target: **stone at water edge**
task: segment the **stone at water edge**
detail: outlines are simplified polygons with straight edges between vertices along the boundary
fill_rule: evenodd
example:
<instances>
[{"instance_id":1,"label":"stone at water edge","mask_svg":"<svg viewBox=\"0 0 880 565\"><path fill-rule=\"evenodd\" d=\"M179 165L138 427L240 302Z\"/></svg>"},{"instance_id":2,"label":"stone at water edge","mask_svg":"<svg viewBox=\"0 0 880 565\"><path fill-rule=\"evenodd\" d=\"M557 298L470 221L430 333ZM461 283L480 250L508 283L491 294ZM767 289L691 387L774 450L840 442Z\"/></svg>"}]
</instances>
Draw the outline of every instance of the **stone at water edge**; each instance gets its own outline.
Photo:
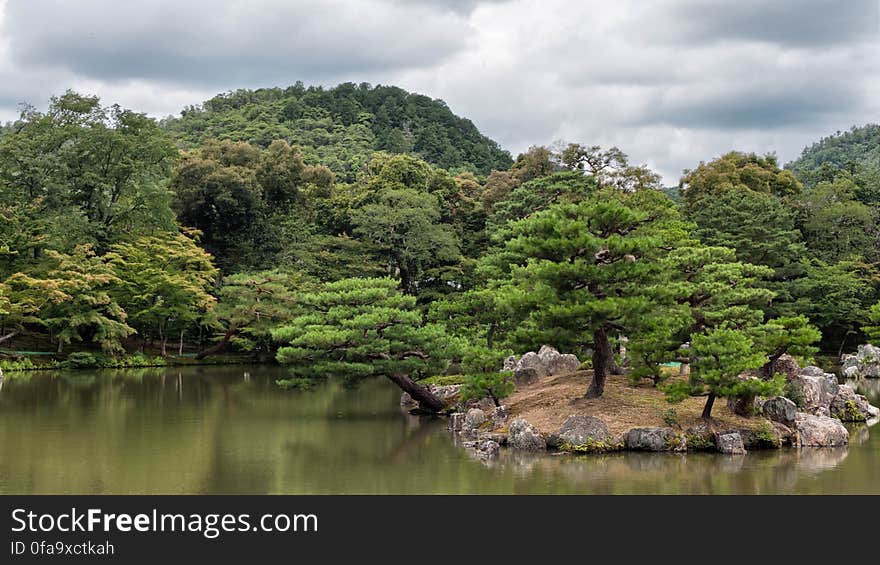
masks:
<instances>
[{"instance_id":1,"label":"stone at water edge","mask_svg":"<svg viewBox=\"0 0 880 565\"><path fill-rule=\"evenodd\" d=\"M706 422L701 422L689 428L685 432L686 443L688 450L701 451L715 449L715 434L711 425Z\"/></svg>"},{"instance_id":2,"label":"stone at water edge","mask_svg":"<svg viewBox=\"0 0 880 565\"><path fill-rule=\"evenodd\" d=\"M880 378L880 347L869 344L864 344L859 346L856 354L846 354L841 356L841 369L844 375L848 378Z\"/></svg>"},{"instance_id":3,"label":"stone at water edge","mask_svg":"<svg viewBox=\"0 0 880 565\"><path fill-rule=\"evenodd\" d=\"M412 406L418 403L413 399L409 393L403 392L400 399L400 406Z\"/></svg>"},{"instance_id":4,"label":"stone at water edge","mask_svg":"<svg viewBox=\"0 0 880 565\"><path fill-rule=\"evenodd\" d=\"M461 431L465 420L466 414L458 412L450 414L447 425L447 429L453 432L457 432Z\"/></svg>"},{"instance_id":5,"label":"stone at water edge","mask_svg":"<svg viewBox=\"0 0 880 565\"><path fill-rule=\"evenodd\" d=\"M793 444L798 447L834 447L847 446L849 439L848 431L839 420L826 416L821 416L800 412L796 419L796 429L793 439Z\"/></svg>"},{"instance_id":6,"label":"stone at water edge","mask_svg":"<svg viewBox=\"0 0 880 565\"><path fill-rule=\"evenodd\" d=\"M462 429L467 430L473 430L481 426L486 420L486 416L483 410L478 408L472 408L466 413Z\"/></svg>"},{"instance_id":7,"label":"stone at water edge","mask_svg":"<svg viewBox=\"0 0 880 565\"><path fill-rule=\"evenodd\" d=\"M863 422L871 419L877 416L880 410L870 404L865 396L856 394L852 387L848 385L839 385L838 392L831 402L829 408L831 416L839 419L845 422Z\"/></svg>"},{"instance_id":8,"label":"stone at water edge","mask_svg":"<svg viewBox=\"0 0 880 565\"><path fill-rule=\"evenodd\" d=\"M746 452L741 434L737 431L728 431L728 432L715 433L715 442L717 450L722 454L737 455L745 454Z\"/></svg>"},{"instance_id":9,"label":"stone at water edge","mask_svg":"<svg viewBox=\"0 0 880 565\"><path fill-rule=\"evenodd\" d=\"M794 423L797 413L797 405L789 399L781 396L777 396L764 402L762 410L765 416L772 421L778 422L788 426Z\"/></svg>"},{"instance_id":10,"label":"stone at water edge","mask_svg":"<svg viewBox=\"0 0 880 565\"><path fill-rule=\"evenodd\" d=\"M509 410L506 405L502 405L494 408L492 416L493 423L493 427L497 428L502 426L507 420L509 416Z\"/></svg>"},{"instance_id":11,"label":"stone at water edge","mask_svg":"<svg viewBox=\"0 0 880 565\"><path fill-rule=\"evenodd\" d=\"M569 417L563 424L557 434L559 440L572 446L580 446L587 445L591 443L609 443L612 438L607 426L602 420L591 416L574 415Z\"/></svg>"},{"instance_id":12,"label":"stone at water edge","mask_svg":"<svg viewBox=\"0 0 880 565\"><path fill-rule=\"evenodd\" d=\"M681 438L672 428L664 427L658 427L656 428L634 428L626 432L624 439L625 447L630 450L659 452L664 451L681 451L686 449L686 442L683 436Z\"/></svg>"},{"instance_id":13,"label":"stone at water edge","mask_svg":"<svg viewBox=\"0 0 880 565\"><path fill-rule=\"evenodd\" d=\"M826 373L820 368L813 366L803 368L801 374L790 379L791 385L801 392L803 400L803 411L819 415L828 415L830 411L830 405L833 399L837 395L839 387L836 376L830 373Z\"/></svg>"},{"instance_id":14,"label":"stone at water edge","mask_svg":"<svg viewBox=\"0 0 880 565\"><path fill-rule=\"evenodd\" d=\"M544 451L546 448L546 442L533 426L524 419L515 419L511 423L508 429L508 445L511 449L526 451Z\"/></svg>"},{"instance_id":15,"label":"stone at water edge","mask_svg":"<svg viewBox=\"0 0 880 565\"><path fill-rule=\"evenodd\" d=\"M498 442L491 440L478 440L474 441L468 441L463 443L462 446L473 451L477 456L484 459L487 458L493 458L498 456L500 450L500 446Z\"/></svg>"}]
</instances>

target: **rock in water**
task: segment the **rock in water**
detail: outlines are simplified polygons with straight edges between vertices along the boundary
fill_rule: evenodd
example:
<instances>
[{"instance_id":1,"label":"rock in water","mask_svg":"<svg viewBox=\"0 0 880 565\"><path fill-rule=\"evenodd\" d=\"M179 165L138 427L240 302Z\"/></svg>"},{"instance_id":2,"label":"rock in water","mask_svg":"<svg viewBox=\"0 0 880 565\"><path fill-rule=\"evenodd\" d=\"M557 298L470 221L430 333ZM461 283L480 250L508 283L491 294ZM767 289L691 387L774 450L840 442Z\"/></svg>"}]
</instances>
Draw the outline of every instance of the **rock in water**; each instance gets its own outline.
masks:
<instances>
[{"instance_id":1,"label":"rock in water","mask_svg":"<svg viewBox=\"0 0 880 565\"><path fill-rule=\"evenodd\" d=\"M766 401L763 405L763 412L766 417L772 421L778 422L788 426L792 425L795 421L797 413L797 405L792 401L787 398L781 396L777 396Z\"/></svg>"},{"instance_id":2,"label":"rock in water","mask_svg":"<svg viewBox=\"0 0 880 565\"><path fill-rule=\"evenodd\" d=\"M856 354L846 354L841 357L841 369L844 375L848 378L880 378L880 348L870 344L865 344L859 346Z\"/></svg>"},{"instance_id":3,"label":"rock in water","mask_svg":"<svg viewBox=\"0 0 880 565\"><path fill-rule=\"evenodd\" d=\"M839 420L826 416L821 416L800 412L797 416L795 425L796 429L793 440L793 444L798 447L832 447L847 446L849 438L849 434L847 430Z\"/></svg>"},{"instance_id":4,"label":"rock in water","mask_svg":"<svg viewBox=\"0 0 880 565\"><path fill-rule=\"evenodd\" d=\"M468 430L474 430L482 425L486 420L486 416L483 410L478 408L471 408L466 414L463 425L463 429Z\"/></svg>"},{"instance_id":5,"label":"rock in water","mask_svg":"<svg viewBox=\"0 0 880 565\"><path fill-rule=\"evenodd\" d=\"M625 447L630 450L643 451L652 451L656 452L665 451L678 451L686 449L686 443L683 437L679 437L671 428L657 427L659 428L638 428L630 429L625 435L624 439Z\"/></svg>"},{"instance_id":6,"label":"rock in water","mask_svg":"<svg viewBox=\"0 0 880 565\"><path fill-rule=\"evenodd\" d=\"M585 416L575 415L568 418L561 427L557 435L560 441L570 444L572 446L581 446L600 443L608 443L612 438L607 426L602 420L591 416Z\"/></svg>"},{"instance_id":7,"label":"rock in water","mask_svg":"<svg viewBox=\"0 0 880 565\"><path fill-rule=\"evenodd\" d=\"M818 367L808 366L803 369L801 374L789 380L791 385L799 391L803 399L803 409L807 412L818 415L830 415L830 404L838 392L837 378L832 374L826 373Z\"/></svg>"},{"instance_id":8,"label":"rock in water","mask_svg":"<svg viewBox=\"0 0 880 565\"><path fill-rule=\"evenodd\" d=\"M447 427L449 431L456 432L461 431L465 420L465 413L452 413L449 417Z\"/></svg>"},{"instance_id":9,"label":"rock in water","mask_svg":"<svg viewBox=\"0 0 880 565\"><path fill-rule=\"evenodd\" d=\"M513 449L525 451L542 451L546 449L546 442L532 425L524 419L516 419L511 422L508 431L508 446Z\"/></svg>"},{"instance_id":10,"label":"rock in water","mask_svg":"<svg viewBox=\"0 0 880 565\"><path fill-rule=\"evenodd\" d=\"M845 422L864 422L878 416L880 410L870 404L865 396L856 394L852 387L848 385L839 385L838 392L830 404L830 415Z\"/></svg>"},{"instance_id":11,"label":"rock in water","mask_svg":"<svg viewBox=\"0 0 880 565\"><path fill-rule=\"evenodd\" d=\"M737 431L729 431L715 434L715 443L717 448L720 453L734 455L745 454L746 452L741 434Z\"/></svg>"}]
</instances>

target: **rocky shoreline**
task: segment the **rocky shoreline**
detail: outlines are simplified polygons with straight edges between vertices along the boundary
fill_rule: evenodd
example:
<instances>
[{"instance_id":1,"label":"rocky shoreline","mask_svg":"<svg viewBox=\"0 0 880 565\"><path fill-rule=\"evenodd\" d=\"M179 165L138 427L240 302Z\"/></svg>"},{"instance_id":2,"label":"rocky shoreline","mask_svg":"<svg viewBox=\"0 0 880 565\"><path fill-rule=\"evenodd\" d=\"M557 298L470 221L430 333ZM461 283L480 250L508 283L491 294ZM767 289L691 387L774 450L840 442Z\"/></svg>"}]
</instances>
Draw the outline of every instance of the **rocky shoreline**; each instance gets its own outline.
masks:
<instances>
[{"instance_id":1,"label":"rocky shoreline","mask_svg":"<svg viewBox=\"0 0 880 565\"><path fill-rule=\"evenodd\" d=\"M838 383L837 377L815 366L800 368L792 357L785 356L779 364L788 384L785 392L792 397L755 398L748 426L733 427L702 421L689 426L636 426L615 434L602 417L601 410L588 414L574 410L557 429L541 429L506 406L496 406L488 399L463 403L459 399L459 385L433 386L431 390L448 404L448 428L459 444L483 459L495 458L504 449L526 452L549 452L582 454L630 451L677 453L699 451L734 455L760 449L842 447L848 445L850 433L844 423L859 422L871 425L880 419L880 411L848 385ZM529 352L519 359L508 359L504 368L515 372L518 389L541 386L540 378L574 371L579 364L573 355L563 359L555 349L545 346L537 353ZM411 407L413 402L404 395L401 403Z\"/></svg>"}]
</instances>

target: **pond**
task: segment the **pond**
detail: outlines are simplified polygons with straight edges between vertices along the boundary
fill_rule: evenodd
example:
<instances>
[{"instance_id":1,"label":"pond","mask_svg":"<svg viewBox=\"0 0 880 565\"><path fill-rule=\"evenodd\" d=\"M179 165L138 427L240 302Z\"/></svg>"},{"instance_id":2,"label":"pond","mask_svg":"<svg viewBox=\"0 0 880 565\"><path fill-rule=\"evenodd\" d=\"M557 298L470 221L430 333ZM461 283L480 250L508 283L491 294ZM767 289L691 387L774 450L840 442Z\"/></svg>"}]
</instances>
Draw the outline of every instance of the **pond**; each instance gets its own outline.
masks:
<instances>
[{"instance_id":1,"label":"pond","mask_svg":"<svg viewBox=\"0 0 880 565\"><path fill-rule=\"evenodd\" d=\"M880 493L880 428L851 427L851 446L841 449L787 449L735 457L710 454L618 454L577 458L557 455L528 456L504 451L498 460L486 465L453 444L442 420L414 417L400 411L398 389L379 378L353 390L334 380L309 391L283 391L273 383L286 372L278 366L203 366L131 370L18 373L25 377L4 380L0 392L0 493L256 493L670 493ZM869 395L878 404L880 380Z\"/></svg>"}]
</instances>

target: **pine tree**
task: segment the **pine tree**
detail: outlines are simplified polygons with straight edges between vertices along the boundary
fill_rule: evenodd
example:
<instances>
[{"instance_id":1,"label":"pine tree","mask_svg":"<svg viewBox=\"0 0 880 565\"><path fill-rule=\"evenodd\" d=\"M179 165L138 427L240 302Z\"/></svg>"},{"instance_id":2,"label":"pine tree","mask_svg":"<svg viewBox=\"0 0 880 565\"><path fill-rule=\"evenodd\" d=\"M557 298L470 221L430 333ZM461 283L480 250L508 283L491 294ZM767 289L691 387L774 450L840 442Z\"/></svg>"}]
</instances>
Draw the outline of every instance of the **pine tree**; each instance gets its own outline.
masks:
<instances>
[{"instance_id":1,"label":"pine tree","mask_svg":"<svg viewBox=\"0 0 880 565\"><path fill-rule=\"evenodd\" d=\"M278 362L289 365L294 378L317 378L336 375L357 379L380 375L389 379L419 402L422 409L437 413L444 408L443 402L425 386L417 382L421 378L445 369L449 359L456 355L458 341L447 335L440 324L423 324L421 315L416 308L416 298L398 291L398 281L388 278L357 279L353 278L325 284L318 291L301 295L303 313L272 332L274 338L287 344L277 351Z\"/></svg>"}]
</instances>

